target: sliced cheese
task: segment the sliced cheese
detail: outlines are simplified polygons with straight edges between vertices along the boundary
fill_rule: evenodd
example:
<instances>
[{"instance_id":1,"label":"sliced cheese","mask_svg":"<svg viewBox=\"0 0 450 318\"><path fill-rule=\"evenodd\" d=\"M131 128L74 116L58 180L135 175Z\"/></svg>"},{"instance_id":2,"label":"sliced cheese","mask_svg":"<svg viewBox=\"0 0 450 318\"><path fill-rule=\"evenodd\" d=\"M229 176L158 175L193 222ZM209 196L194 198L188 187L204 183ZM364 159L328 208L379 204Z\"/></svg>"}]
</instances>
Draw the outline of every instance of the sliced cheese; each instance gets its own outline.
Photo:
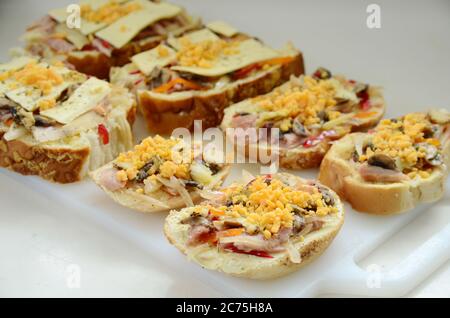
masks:
<instances>
[{"instance_id":1,"label":"sliced cheese","mask_svg":"<svg viewBox=\"0 0 450 318\"><path fill-rule=\"evenodd\" d=\"M208 28L216 33L223 35L227 37L231 37L239 33L239 31L235 28L227 23L222 21L214 21L207 24L207 28Z\"/></svg>"},{"instance_id":2,"label":"sliced cheese","mask_svg":"<svg viewBox=\"0 0 450 318\"><path fill-rule=\"evenodd\" d=\"M69 87L70 83L64 82L59 85L53 87L51 93L44 96L42 96L42 91L36 88L28 86L22 86L14 90L10 90L5 93L7 97L29 111L33 111L39 107L39 102L49 99L56 99L60 96L63 91Z\"/></svg>"},{"instance_id":3,"label":"sliced cheese","mask_svg":"<svg viewBox=\"0 0 450 318\"><path fill-rule=\"evenodd\" d=\"M63 103L59 106L41 112L41 114L57 121L63 124L67 124L71 122L76 118L92 109L100 103L111 91L110 85L106 82L93 77L92 77L85 82L70 96L68 100Z\"/></svg>"},{"instance_id":4,"label":"sliced cheese","mask_svg":"<svg viewBox=\"0 0 450 318\"><path fill-rule=\"evenodd\" d=\"M201 42L210 40L214 41L220 39L217 35L210 30L206 28L200 30L191 32L185 35L180 38L175 38L173 37L168 39L168 43L177 50L180 49L180 40L183 39L188 39L191 43L195 44Z\"/></svg>"},{"instance_id":5,"label":"sliced cheese","mask_svg":"<svg viewBox=\"0 0 450 318\"><path fill-rule=\"evenodd\" d=\"M81 49L87 44L89 43L89 42L88 38L77 30L75 29L71 29L64 24L61 23L56 26L55 30L57 33L61 33L64 34L65 38L75 45L76 48L80 50Z\"/></svg>"},{"instance_id":6,"label":"sliced cheese","mask_svg":"<svg viewBox=\"0 0 450 318\"><path fill-rule=\"evenodd\" d=\"M107 26L107 24L103 23L97 23L91 22L81 18L80 25L80 29L71 29L75 32L79 31L80 32L84 35L88 35L93 33ZM64 7L60 9L55 9L50 11L49 14L51 17L60 23L66 25L69 14Z\"/></svg>"},{"instance_id":7,"label":"sliced cheese","mask_svg":"<svg viewBox=\"0 0 450 318\"><path fill-rule=\"evenodd\" d=\"M174 17L181 12L181 8L177 6L166 3L156 3L146 2L143 10L133 12L119 19L107 27L96 33L96 36L110 43L117 48L121 48L130 41L142 30L148 26L162 19Z\"/></svg>"},{"instance_id":8,"label":"sliced cheese","mask_svg":"<svg viewBox=\"0 0 450 318\"><path fill-rule=\"evenodd\" d=\"M32 58L27 56L22 56L14 59L7 63L1 64L0 65L0 72L11 71L20 69L32 62L36 62L37 60L36 58Z\"/></svg>"},{"instance_id":9,"label":"sliced cheese","mask_svg":"<svg viewBox=\"0 0 450 318\"><path fill-rule=\"evenodd\" d=\"M220 56L214 63L212 67L206 68L195 66L176 66L172 67L173 70L195 74L208 77L214 77L223 75L237 70L249 65L280 56L278 52L264 45L260 42L253 39L249 39L238 43L236 54L224 55Z\"/></svg>"},{"instance_id":10,"label":"sliced cheese","mask_svg":"<svg viewBox=\"0 0 450 318\"><path fill-rule=\"evenodd\" d=\"M161 45L153 49L136 55L131 58L132 62L138 67L140 71L146 75L149 75L153 71L155 67L163 67L167 65L176 58L176 51L169 47L165 45ZM164 53L163 55L159 52L163 51Z\"/></svg>"}]
</instances>

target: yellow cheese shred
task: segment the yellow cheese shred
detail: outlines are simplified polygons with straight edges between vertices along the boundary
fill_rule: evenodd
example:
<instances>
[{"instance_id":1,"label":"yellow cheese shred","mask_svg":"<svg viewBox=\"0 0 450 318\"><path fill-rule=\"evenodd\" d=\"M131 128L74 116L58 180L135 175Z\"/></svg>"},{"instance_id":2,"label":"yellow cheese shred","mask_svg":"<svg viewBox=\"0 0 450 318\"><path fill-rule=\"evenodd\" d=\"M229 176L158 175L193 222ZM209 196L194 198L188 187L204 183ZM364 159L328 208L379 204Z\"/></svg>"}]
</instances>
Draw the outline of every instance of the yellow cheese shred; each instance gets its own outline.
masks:
<instances>
[{"instance_id":1,"label":"yellow cheese shred","mask_svg":"<svg viewBox=\"0 0 450 318\"><path fill-rule=\"evenodd\" d=\"M129 14L135 11L142 9L142 7L139 3L133 2L122 4L117 1L111 0L94 10L89 4L85 4L81 5L81 17L86 20L90 22L111 24L120 18Z\"/></svg>"}]
</instances>

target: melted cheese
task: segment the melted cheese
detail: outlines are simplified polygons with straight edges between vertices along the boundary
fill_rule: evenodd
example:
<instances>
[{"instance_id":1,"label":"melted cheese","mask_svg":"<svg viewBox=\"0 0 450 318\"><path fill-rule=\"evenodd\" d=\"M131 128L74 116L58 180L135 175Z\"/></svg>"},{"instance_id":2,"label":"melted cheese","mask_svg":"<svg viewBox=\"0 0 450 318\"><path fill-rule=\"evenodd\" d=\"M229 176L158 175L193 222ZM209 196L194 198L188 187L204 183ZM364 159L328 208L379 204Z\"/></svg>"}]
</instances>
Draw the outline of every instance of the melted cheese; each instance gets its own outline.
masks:
<instances>
[{"instance_id":1,"label":"melted cheese","mask_svg":"<svg viewBox=\"0 0 450 318\"><path fill-rule=\"evenodd\" d=\"M231 54L219 54L215 59L208 63L207 67L195 66L176 66L172 67L173 70L196 74L201 76L214 77L223 75L237 70L249 65L276 57L280 55L274 50L253 39L249 39L241 42L238 42L234 50ZM204 57L200 56L194 58L200 61ZM206 50L204 54L209 54Z\"/></svg>"},{"instance_id":2,"label":"melted cheese","mask_svg":"<svg viewBox=\"0 0 450 318\"><path fill-rule=\"evenodd\" d=\"M237 29L223 21L214 21L207 24L208 28L216 33L223 35L227 37L231 37L239 33Z\"/></svg>"},{"instance_id":3,"label":"melted cheese","mask_svg":"<svg viewBox=\"0 0 450 318\"><path fill-rule=\"evenodd\" d=\"M141 30L154 23L162 19L174 17L181 12L181 8L177 6L166 3L156 3L146 2L143 10L133 12L119 19L107 27L96 33L97 36L107 41L117 48L121 48L135 37Z\"/></svg>"},{"instance_id":4,"label":"melted cheese","mask_svg":"<svg viewBox=\"0 0 450 318\"><path fill-rule=\"evenodd\" d=\"M40 113L43 115L53 119L61 123L65 124L69 123L81 115L91 110L101 102L111 91L110 85L106 82L93 77L85 82L70 96L68 100L62 103L61 105L42 112Z\"/></svg>"},{"instance_id":5,"label":"melted cheese","mask_svg":"<svg viewBox=\"0 0 450 318\"><path fill-rule=\"evenodd\" d=\"M153 71L155 67L163 67L167 65L176 58L176 52L171 48L162 44L157 47L153 49L136 55L131 58L132 62L138 67L140 71L146 75L149 75Z\"/></svg>"}]
</instances>

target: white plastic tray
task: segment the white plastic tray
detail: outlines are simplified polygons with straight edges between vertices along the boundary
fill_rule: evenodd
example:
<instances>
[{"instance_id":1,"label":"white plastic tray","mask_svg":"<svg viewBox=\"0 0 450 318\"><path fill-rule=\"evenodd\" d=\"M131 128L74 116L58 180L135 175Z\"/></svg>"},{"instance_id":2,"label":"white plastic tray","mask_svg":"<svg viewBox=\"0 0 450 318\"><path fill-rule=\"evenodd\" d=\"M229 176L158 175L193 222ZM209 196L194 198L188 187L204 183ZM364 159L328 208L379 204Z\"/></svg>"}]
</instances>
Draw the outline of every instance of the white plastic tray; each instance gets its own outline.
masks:
<instances>
[{"instance_id":1,"label":"white plastic tray","mask_svg":"<svg viewBox=\"0 0 450 318\"><path fill-rule=\"evenodd\" d=\"M89 180L69 185L52 184L36 177L26 177L1 169L1 173L21 182L49 198L62 205L61 213L71 213L76 210L80 217L91 220L137 245L177 272L196 277L225 295L236 297L305 297L323 293L330 294L347 294L365 296L401 296L409 291L450 258L450 224L446 225L399 264L388 272L378 272L377 263L367 269L360 268L356 263L422 213L430 213L432 209L446 209L445 200L432 205L423 205L405 214L387 217L372 216L353 211L349 205L345 204L346 215L344 225L333 243L317 261L295 273L279 279L262 282L230 277L223 274L206 270L191 262L176 249L167 242L162 230L166 213L142 214L125 208L115 203L94 184ZM238 164L233 167L226 183L240 178L242 169L246 169L256 175L259 171L259 166L255 164ZM308 178L315 178L318 170L308 170L293 173ZM140 118L135 127L137 137L142 137L146 133ZM446 197L450 196L448 181ZM72 206L69 212L63 206ZM7 176L0 176L0 180Z\"/></svg>"}]
</instances>

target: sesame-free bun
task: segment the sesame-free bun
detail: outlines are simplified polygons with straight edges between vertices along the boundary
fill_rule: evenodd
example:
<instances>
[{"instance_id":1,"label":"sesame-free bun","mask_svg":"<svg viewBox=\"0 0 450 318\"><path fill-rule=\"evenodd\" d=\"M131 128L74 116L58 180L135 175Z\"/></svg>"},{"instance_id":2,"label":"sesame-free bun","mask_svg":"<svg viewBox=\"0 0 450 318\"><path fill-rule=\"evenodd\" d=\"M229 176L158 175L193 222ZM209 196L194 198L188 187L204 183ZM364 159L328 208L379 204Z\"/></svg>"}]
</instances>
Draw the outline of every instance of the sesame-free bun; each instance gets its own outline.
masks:
<instances>
[{"instance_id":1,"label":"sesame-free bun","mask_svg":"<svg viewBox=\"0 0 450 318\"><path fill-rule=\"evenodd\" d=\"M338 196L331 189L330 191L339 212L319 218L325 222L321 229L305 235L303 241L299 238L292 241L295 248L299 251L302 260L300 264L291 262L287 252L272 253L273 258L263 258L255 256L224 251L214 246L210 246L206 244L194 247L187 246L187 242L189 233L189 225L181 222L192 213L192 208L186 208L179 211L172 210L166 219L164 227L164 232L168 240L191 260L197 263L203 267L210 270L214 270L234 276L253 279L264 280L271 279L289 274L310 263L320 256L331 243L341 227L344 220L344 213L343 206ZM295 177L300 180L304 180L299 177ZM291 179L295 176L290 175Z\"/></svg>"},{"instance_id":2,"label":"sesame-free bun","mask_svg":"<svg viewBox=\"0 0 450 318\"><path fill-rule=\"evenodd\" d=\"M318 168L323 158L331 146L330 142L326 139L313 146L306 148L301 146L290 148L279 147L277 151L279 155L279 163L281 167L295 170L313 168ZM363 131L376 125L384 115L386 105L380 88L369 86L369 95L372 106L370 111L375 113L371 116L361 119L356 123L352 123L350 129L352 132L357 131ZM250 98L239 103L232 105L226 109L221 125L222 131L232 127L232 119L236 114L244 112L251 112L255 106ZM258 155L259 153L270 154L274 151L269 144L254 143L250 144L247 138L246 143L241 149L245 151L245 155L248 159L250 153ZM289 82L280 86L280 90L284 86L289 85Z\"/></svg>"},{"instance_id":3,"label":"sesame-free bun","mask_svg":"<svg viewBox=\"0 0 450 318\"><path fill-rule=\"evenodd\" d=\"M173 196L162 190L158 190L151 195L147 194L140 194L135 191L137 189L128 188L112 191L103 186L101 182L101 175L102 171L113 168L113 163L109 163L104 166L91 173L91 177L96 184L101 187L102 190L116 202L121 205L139 212L148 213L167 211L171 209L178 209L186 206L185 201L179 196ZM228 175L230 170L230 166L225 166L222 170L217 173L214 177L213 183L220 185ZM199 203L202 199L198 191L188 191L194 204ZM166 204L167 207L163 207L156 205L151 200L155 199Z\"/></svg>"},{"instance_id":4,"label":"sesame-free bun","mask_svg":"<svg viewBox=\"0 0 450 318\"><path fill-rule=\"evenodd\" d=\"M369 134L355 133L347 136L333 144L321 164L319 175L319 181L331 188L338 193L341 198L349 202L355 210L372 214L385 215L404 212L413 208L420 203L431 202L438 200L443 196L444 190L444 185L448 171L447 166L450 154L450 141L448 138L443 145L444 164L434 168L430 176L425 179L419 179L388 183L378 183L368 182L362 179L360 175L350 161L351 156L355 148L355 139L368 140Z\"/></svg>"}]
</instances>

